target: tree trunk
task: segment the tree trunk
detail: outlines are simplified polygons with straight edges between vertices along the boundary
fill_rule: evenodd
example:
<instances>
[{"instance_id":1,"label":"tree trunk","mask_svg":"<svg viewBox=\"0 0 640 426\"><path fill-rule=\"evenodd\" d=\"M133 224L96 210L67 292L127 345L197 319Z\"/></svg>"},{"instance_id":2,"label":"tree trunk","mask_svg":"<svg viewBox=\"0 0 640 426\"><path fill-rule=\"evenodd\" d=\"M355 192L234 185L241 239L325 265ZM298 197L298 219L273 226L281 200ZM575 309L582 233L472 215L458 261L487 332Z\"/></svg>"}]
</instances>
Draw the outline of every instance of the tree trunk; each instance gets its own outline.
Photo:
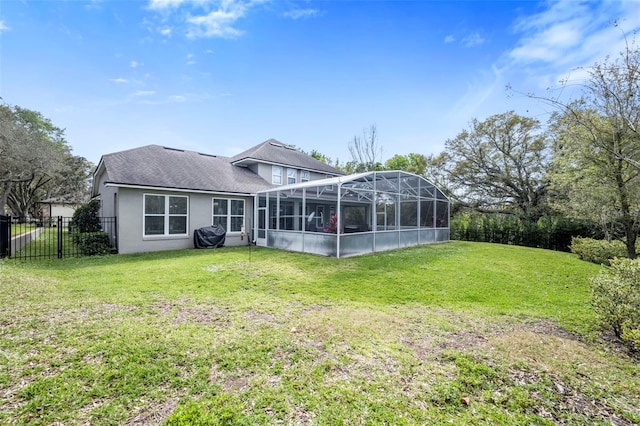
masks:
<instances>
[{"instance_id":1,"label":"tree trunk","mask_svg":"<svg viewBox=\"0 0 640 426\"><path fill-rule=\"evenodd\" d=\"M622 220L626 239L627 257L630 259L636 259L636 248L635 248L637 237L637 232L634 219L631 214L628 192L623 176L622 172L624 165L622 160L617 160L616 177L615 175L620 201Z\"/></svg>"}]
</instances>

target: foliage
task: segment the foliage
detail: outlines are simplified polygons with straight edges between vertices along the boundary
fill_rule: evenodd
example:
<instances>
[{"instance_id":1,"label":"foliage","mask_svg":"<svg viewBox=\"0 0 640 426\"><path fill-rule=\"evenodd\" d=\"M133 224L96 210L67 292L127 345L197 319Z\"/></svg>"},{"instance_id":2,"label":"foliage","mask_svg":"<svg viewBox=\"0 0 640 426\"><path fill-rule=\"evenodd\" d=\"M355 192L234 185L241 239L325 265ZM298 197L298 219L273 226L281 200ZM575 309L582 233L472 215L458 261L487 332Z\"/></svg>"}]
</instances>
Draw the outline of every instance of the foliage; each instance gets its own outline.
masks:
<instances>
[{"instance_id":1,"label":"foliage","mask_svg":"<svg viewBox=\"0 0 640 426\"><path fill-rule=\"evenodd\" d=\"M72 220L69 226L74 232L85 233L101 231L102 227L99 214L101 205L99 200L94 199L76 209L72 218Z\"/></svg>"},{"instance_id":2,"label":"foliage","mask_svg":"<svg viewBox=\"0 0 640 426\"><path fill-rule=\"evenodd\" d=\"M429 160L426 156L416 153L410 153L407 155L401 155L397 154L390 158L385 162L384 167L387 170L400 170L415 174L420 176L424 176L426 172Z\"/></svg>"},{"instance_id":3,"label":"foliage","mask_svg":"<svg viewBox=\"0 0 640 426\"><path fill-rule=\"evenodd\" d=\"M84 158L73 156L64 136L64 130L57 127L40 113L16 106L0 104L0 212L7 203L15 216L25 217L30 213L36 217L37 202L45 198L58 197L70 202L79 201L85 197L88 189L88 178L91 165Z\"/></svg>"},{"instance_id":4,"label":"foliage","mask_svg":"<svg viewBox=\"0 0 640 426\"><path fill-rule=\"evenodd\" d=\"M558 89L558 95L545 97L529 95L533 98L545 101L557 109L551 124L551 130L555 136L554 157L550 175L551 187L558 196L554 206L575 217L584 218L599 223L605 232L615 233L622 231L627 249L627 257L632 258L636 257L635 246L639 230L638 218L640 201L640 152L637 148L640 143L640 99L637 95L640 91L640 50L633 40L615 59L607 58L586 69L589 78L582 86L582 97L565 102L560 96L568 86L566 81Z\"/></svg>"},{"instance_id":5,"label":"foliage","mask_svg":"<svg viewBox=\"0 0 640 426\"><path fill-rule=\"evenodd\" d=\"M75 234L74 236L77 243L82 254L88 256L112 254L115 254L115 249L111 243L109 235L105 232L100 231L98 232L92 232Z\"/></svg>"},{"instance_id":6,"label":"foliage","mask_svg":"<svg viewBox=\"0 0 640 426\"><path fill-rule=\"evenodd\" d=\"M86 255L97 255L110 254L116 252L110 241L109 235L102 231L102 225L100 215L100 200L91 200L90 202L80 207L75 211L69 227L74 243L78 245L81 251Z\"/></svg>"},{"instance_id":7,"label":"foliage","mask_svg":"<svg viewBox=\"0 0 640 426\"><path fill-rule=\"evenodd\" d=\"M534 222L522 219L514 215L495 213L491 214L474 212L464 208L452 217L450 224L451 239L459 240L508 244L542 248L563 251L568 251L573 237L579 235L592 235L591 228L583 222L564 218L559 216L552 216L546 215Z\"/></svg>"},{"instance_id":8,"label":"foliage","mask_svg":"<svg viewBox=\"0 0 640 426\"><path fill-rule=\"evenodd\" d=\"M626 257L626 247L624 243L616 240L612 241L588 238L574 237L571 241L571 252L577 254L579 259L598 264L609 265L611 260L612 259L617 258Z\"/></svg>"},{"instance_id":9,"label":"foliage","mask_svg":"<svg viewBox=\"0 0 640 426\"><path fill-rule=\"evenodd\" d=\"M523 218L535 221L544 214L545 174L548 158L548 138L541 130L540 123L536 120L518 115L512 112L494 115L481 122L476 119L471 121L469 130L463 130L456 138L447 140L442 165L446 168L451 189L460 201L479 210L513 213Z\"/></svg>"},{"instance_id":10,"label":"foliage","mask_svg":"<svg viewBox=\"0 0 640 426\"><path fill-rule=\"evenodd\" d=\"M581 116L588 116L592 125L599 123L599 128L588 129L577 124L571 115L556 115L552 128L557 135L554 145L554 159L549 175L552 190L559 195L554 198L554 208L571 217L587 219L599 224L609 240L621 234L627 244L627 256L631 258L635 257L635 245L640 226L636 218L640 215L640 171L636 167L620 158L626 150L635 149L635 142L617 136L606 118L597 116L596 112L583 111ZM595 146L590 139L596 132L599 143Z\"/></svg>"},{"instance_id":11,"label":"foliage","mask_svg":"<svg viewBox=\"0 0 640 426\"><path fill-rule=\"evenodd\" d=\"M328 258L261 248L231 247L212 252L191 250L33 262L0 262L0 352L0 388L5 402L0 414L1 424L225 424L449 424L638 424L637 390L640 386L640 366L623 353L612 351L608 342L597 342L596 320L589 306L589 278L597 274L599 266L580 261L571 254L511 246L453 242L345 259Z\"/></svg>"},{"instance_id":12,"label":"foliage","mask_svg":"<svg viewBox=\"0 0 640 426\"><path fill-rule=\"evenodd\" d=\"M616 335L629 345L640 350L640 261L627 259L612 259L610 268L604 270L596 277L591 280L591 300L595 310L604 323L611 327Z\"/></svg>"}]
</instances>

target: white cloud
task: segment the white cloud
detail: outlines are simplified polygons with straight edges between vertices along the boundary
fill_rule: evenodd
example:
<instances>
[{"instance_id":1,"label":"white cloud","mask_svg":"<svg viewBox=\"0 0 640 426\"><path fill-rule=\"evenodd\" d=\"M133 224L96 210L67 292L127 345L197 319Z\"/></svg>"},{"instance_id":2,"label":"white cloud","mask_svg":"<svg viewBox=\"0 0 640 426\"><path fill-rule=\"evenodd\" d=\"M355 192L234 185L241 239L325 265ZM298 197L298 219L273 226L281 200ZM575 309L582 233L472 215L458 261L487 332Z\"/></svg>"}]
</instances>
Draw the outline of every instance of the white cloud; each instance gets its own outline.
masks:
<instances>
[{"instance_id":1,"label":"white cloud","mask_svg":"<svg viewBox=\"0 0 640 426\"><path fill-rule=\"evenodd\" d=\"M131 94L132 97L143 97L152 96L156 94L156 91L150 90L140 90Z\"/></svg>"},{"instance_id":2,"label":"white cloud","mask_svg":"<svg viewBox=\"0 0 640 426\"><path fill-rule=\"evenodd\" d=\"M109 81L119 84L129 83L129 80L122 78L115 78L113 79L109 79Z\"/></svg>"},{"instance_id":3,"label":"white cloud","mask_svg":"<svg viewBox=\"0 0 640 426\"><path fill-rule=\"evenodd\" d=\"M295 20L317 16L320 14L320 11L316 9L296 9L284 13L284 16Z\"/></svg>"},{"instance_id":4,"label":"white cloud","mask_svg":"<svg viewBox=\"0 0 640 426\"><path fill-rule=\"evenodd\" d=\"M453 122L472 117L480 118L512 109L542 120L552 111L546 103L534 101L524 94L561 96L566 100L580 96L582 85L589 77L589 69L595 62L604 60L607 56L614 57L625 48L625 33L631 42L634 31L640 30L640 16L636 2L617 1L595 2L579 0L551 1L544 4L544 10L524 17L513 23L511 29L516 38L513 44L499 55L489 68L477 71L469 81L465 93L453 101L454 107L444 118ZM508 84L513 87L513 92L506 92L504 87ZM471 43L475 38L459 39L461 44L466 40ZM444 41L455 42L452 35ZM620 25L616 28L611 21L617 21Z\"/></svg>"},{"instance_id":5,"label":"white cloud","mask_svg":"<svg viewBox=\"0 0 640 426\"><path fill-rule=\"evenodd\" d=\"M480 34L476 32L468 35L461 40L461 44L465 47L472 47L477 46L482 44L486 41L485 40Z\"/></svg>"},{"instance_id":6,"label":"white cloud","mask_svg":"<svg viewBox=\"0 0 640 426\"><path fill-rule=\"evenodd\" d=\"M5 23L4 21L0 20L0 33L7 31L11 30L10 29Z\"/></svg>"},{"instance_id":7,"label":"white cloud","mask_svg":"<svg viewBox=\"0 0 640 426\"><path fill-rule=\"evenodd\" d=\"M184 102L187 100L186 96L180 95L171 95L173 96L169 96L168 100L171 102Z\"/></svg>"},{"instance_id":8,"label":"white cloud","mask_svg":"<svg viewBox=\"0 0 640 426\"><path fill-rule=\"evenodd\" d=\"M149 0L148 8L159 13L162 23L159 27L160 34L167 36L173 34L175 28L186 26L186 35L190 38L236 38L245 33L236 27L237 22L247 14L250 9L269 0ZM310 9L301 13L311 14Z\"/></svg>"},{"instance_id":9,"label":"white cloud","mask_svg":"<svg viewBox=\"0 0 640 426\"><path fill-rule=\"evenodd\" d=\"M212 37L229 38L236 38L243 34L244 32L233 27L236 21L245 15L247 7L239 3L230 3L230 7L225 7L224 2L219 9L211 12L207 15L195 16L190 16L187 20L191 27L187 34L191 38L197 38L201 37L208 38Z\"/></svg>"},{"instance_id":10,"label":"white cloud","mask_svg":"<svg viewBox=\"0 0 640 426\"><path fill-rule=\"evenodd\" d=\"M187 2L189 0L150 0L149 8L155 10L161 10L173 8L176 8L182 4Z\"/></svg>"},{"instance_id":11,"label":"white cloud","mask_svg":"<svg viewBox=\"0 0 640 426\"><path fill-rule=\"evenodd\" d=\"M130 67L134 69L135 69L143 65L143 64L137 61L134 60L130 62Z\"/></svg>"},{"instance_id":12,"label":"white cloud","mask_svg":"<svg viewBox=\"0 0 640 426\"><path fill-rule=\"evenodd\" d=\"M456 40L455 36L451 35L447 35L444 40L444 43L452 43L456 41Z\"/></svg>"},{"instance_id":13,"label":"white cloud","mask_svg":"<svg viewBox=\"0 0 640 426\"><path fill-rule=\"evenodd\" d=\"M635 2L608 2L597 3L564 0L554 3L549 9L516 22L513 29L522 36L518 44L509 54L514 61L524 63L546 62L551 63L572 63L578 65L589 65L594 61L619 52L623 41L623 31L629 34L640 28L640 13ZM618 21L621 27L617 28L611 22Z\"/></svg>"}]
</instances>

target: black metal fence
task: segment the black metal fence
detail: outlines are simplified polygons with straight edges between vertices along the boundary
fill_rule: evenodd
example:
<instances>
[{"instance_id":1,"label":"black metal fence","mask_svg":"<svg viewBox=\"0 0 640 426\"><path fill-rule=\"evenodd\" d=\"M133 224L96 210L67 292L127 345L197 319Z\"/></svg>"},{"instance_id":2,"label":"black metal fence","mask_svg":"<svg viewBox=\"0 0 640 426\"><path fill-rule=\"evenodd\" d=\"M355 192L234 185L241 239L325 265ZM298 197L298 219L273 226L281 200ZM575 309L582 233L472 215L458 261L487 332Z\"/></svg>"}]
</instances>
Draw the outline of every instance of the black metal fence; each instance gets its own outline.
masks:
<instances>
[{"instance_id":1,"label":"black metal fence","mask_svg":"<svg viewBox=\"0 0 640 426\"><path fill-rule=\"evenodd\" d=\"M81 232L73 225L72 218L64 217L55 217L33 220L26 222L13 222L8 216L1 216L0 221L0 257L8 257L16 259L60 258L113 253L117 252L116 217L100 217L101 230L97 232Z\"/></svg>"},{"instance_id":2,"label":"black metal fence","mask_svg":"<svg viewBox=\"0 0 640 426\"><path fill-rule=\"evenodd\" d=\"M10 227L11 221L9 216L0 215L0 258L8 257L10 253L9 251L10 245L10 238L11 234L10 231Z\"/></svg>"}]
</instances>

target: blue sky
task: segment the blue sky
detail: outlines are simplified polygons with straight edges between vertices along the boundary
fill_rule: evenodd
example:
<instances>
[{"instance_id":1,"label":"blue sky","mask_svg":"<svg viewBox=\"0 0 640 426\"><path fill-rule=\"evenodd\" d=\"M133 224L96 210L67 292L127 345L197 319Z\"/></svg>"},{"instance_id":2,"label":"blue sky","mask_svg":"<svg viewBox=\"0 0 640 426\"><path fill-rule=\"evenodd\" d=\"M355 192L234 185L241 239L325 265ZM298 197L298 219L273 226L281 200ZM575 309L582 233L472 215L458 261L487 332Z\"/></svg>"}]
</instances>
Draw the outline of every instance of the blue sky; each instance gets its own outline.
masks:
<instances>
[{"instance_id":1,"label":"blue sky","mask_svg":"<svg viewBox=\"0 0 640 426\"><path fill-rule=\"evenodd\" d=\"M519 91L543 94L565 76L577 84L585 77L580 68L623 50L622 29L629 34L640 27L640 2L635 0L598 2L472 1L418 1L162 0L114 1L1 0L0 5L0 96L7 103L38 111L64 129L74 153L97 163L102 154L149 144L156 144L228 156L272 138L343 161L350 160L347 144L366 127L376 124L384 158L407 153L435 154L441 151L446 140L455 137L473 119L511 110L545 121L550 107L522 96L509 96L504 87L509 84Z\"/></svg>"}]
</instances>

